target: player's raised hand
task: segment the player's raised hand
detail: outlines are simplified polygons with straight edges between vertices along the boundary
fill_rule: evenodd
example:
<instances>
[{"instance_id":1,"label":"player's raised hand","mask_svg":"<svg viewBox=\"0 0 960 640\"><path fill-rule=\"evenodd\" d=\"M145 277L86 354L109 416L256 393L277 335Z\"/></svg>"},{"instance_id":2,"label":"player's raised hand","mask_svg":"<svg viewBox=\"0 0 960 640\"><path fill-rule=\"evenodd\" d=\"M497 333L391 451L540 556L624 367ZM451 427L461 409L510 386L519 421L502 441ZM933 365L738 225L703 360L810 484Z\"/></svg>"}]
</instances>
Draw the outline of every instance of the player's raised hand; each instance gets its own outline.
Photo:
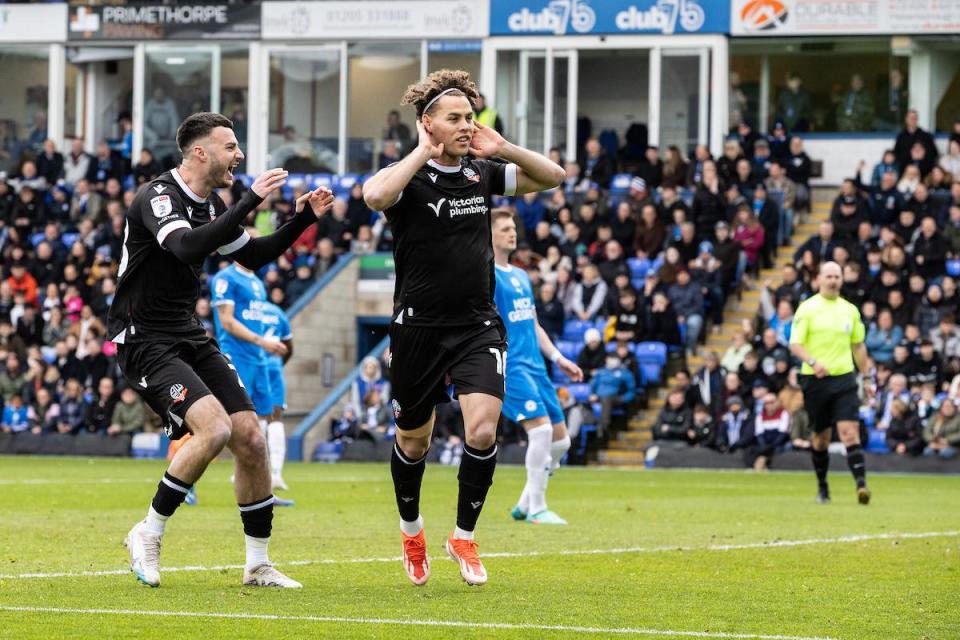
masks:
<instances>
[{"instance_id":1,"label":"player's raised hand","mask_svg":"<svg viewBox=\"0 0 960 640\"><path fill-rule=\"evenodd\" d=\"M505 139L494 129L486 126L479 122L474 121L474 132L470 144L470 151L473 156L480 158L486 158L498 155L503 147L506 143Z\"/></svg>"},{"instance_id":2,"label":"player's raised hand","mask_svg":"<svg viewBox=\"0 0 960 640\"><path fill-rule=\"evenodd\" d=\"M579 366L565 357L561 357L557 362L557 365L572 381L577 383L582 382L584 377L583 372Z\"/></svg>"},{"instance_id":3,"label":"player's raised hand","mask_svg":"<svg viewBox=\"0 0 960 640\"><path fill-rule=\"evenodd\" d=\"M319 187L300 196L296 201L295 211L298 213L302 211L308 202L314 214L318 219L326 214L332 207L334 199L334 195L330 189L326 187Z\"/></svg>"},{"instance_id":4,"label":"player's raised hand","mask_svg":"<svg viewBox=\"0 0 960 640\"><path fill-rule=\"evenodd\" d=\"M442 155L444 148L443 143L437 143L429 132L427 132L421 120L419 119L415 121L418 134L418 149L425 151L429 158L433 159L438 158Z\"/></svg>"},{"instance_id":5,"label":"player's raised hand","mask_svg":"<svg viewBox=\"0 0 960 640\"><path fill-rule=\"evenodd\" d=\"M258 196L265 199L268 195L280 189L286 182L288 171L279 168L269 170L258 176L251 187L251 190Z\"/></svg>"}]
</instances>

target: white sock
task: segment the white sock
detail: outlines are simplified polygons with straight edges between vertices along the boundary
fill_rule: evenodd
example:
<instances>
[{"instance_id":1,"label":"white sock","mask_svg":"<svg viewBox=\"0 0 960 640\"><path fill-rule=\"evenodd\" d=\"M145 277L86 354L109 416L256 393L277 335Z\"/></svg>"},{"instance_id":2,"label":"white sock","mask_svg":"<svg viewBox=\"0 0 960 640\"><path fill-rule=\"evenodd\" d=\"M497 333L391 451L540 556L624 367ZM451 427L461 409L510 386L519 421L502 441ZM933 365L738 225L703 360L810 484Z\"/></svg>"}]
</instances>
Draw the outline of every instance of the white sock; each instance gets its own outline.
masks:
<instances>
[{"instance_id":1,"label":"white sock","mask_svg":"<svg viewBox=\"0 0 960 640\"><path fill-rule=\"evenodd\" d=\"M563 457L570 448L571 446L571 441L569 435L565 435L563 439L552 442L550 446L551 464L551 469L555 470L559 468Z\"/></svg>"},{"instance_id":2,"label":"white sock","mask_svg":"<svg viewBox=\"0 0 960 640\"><path fill-rule=\"evenodd\" d=\"M540 513L546 509L545 495L550 461L551 441L553 429L551 425L547 424L532 429L527 432L528 442L525 462L527 473L526 491L529 503L528 513L533 514Z\"/></svg>"},{"instance_id":3,"label":"white sock","mask_svg":"<svg viewBox=\"0 0 960 640\"><path fill-rule=\"evenodd\" d=\"M529 509L529 491L526 483L522 492L518 502L518 505L523 512L527 513Z\"/></svg>"},{"instance_id":4,"label":"white sock","mask_svg":"<svg viewBox=\"0 0 960 640\"><path fill-rule=\"evenodd\" d=\"M287 444L284 424L280 421L270 422L267 428L267 437L271 469L273 475L278 477L282 475L283 468L286 454L286 446Z\"/></svg>"},{"instance_id":5,"label":"white sock","mask_svg":"<svg viewBox=\"0 0 960 640\"><path fill-rule=\"evenodd\" d=\"M262 418L258 418L258 423L260 427L265 436L267 433L267 428L268 424L267 420Z\"/></svg>"},{"instance_id":6,"label":"white sock","mask_svg":"<svg viewBox=\"0 0 960 640\"><path fill-rule=\"evenodd\" d=\"M454 531L453 539L474 540L474 532L464 530L457 526Z\"/></svg>"},{"instance_id":7,"label":"white sock","mask_svg":"<svg viewBox=\"0 0 960 640\"><path fill-rule=\"evenodd\" d=\"M145 529L152 534L163 535L165 531L165 526L169 516L162 515L155 511L151 504L148 510L147 516L144 522L145 524Z\"/></svg>"},{"instance_id":8,"label":"white sock","mask_svg":"<svg viewBox=\"0 0 960 640\"><path fill-rule=\"evenodd\" d=\"M400 523L401 532L408 536L416 536L423 528L423 520L422 516L418 515L417 519L411 522L407 522L401 518Z\"/></svg>"},{"instance_id":9,"label":"white sock","mask_svg":"<svg viewBox=\"0 0 960 640\"><path fill-rule=\"evenodd\" d=\"M246 557L246 569L253 569L261 565L269 562L268 555L268 548L269 538L258 538L245 535Z\"/></svg>"}]
</instances>

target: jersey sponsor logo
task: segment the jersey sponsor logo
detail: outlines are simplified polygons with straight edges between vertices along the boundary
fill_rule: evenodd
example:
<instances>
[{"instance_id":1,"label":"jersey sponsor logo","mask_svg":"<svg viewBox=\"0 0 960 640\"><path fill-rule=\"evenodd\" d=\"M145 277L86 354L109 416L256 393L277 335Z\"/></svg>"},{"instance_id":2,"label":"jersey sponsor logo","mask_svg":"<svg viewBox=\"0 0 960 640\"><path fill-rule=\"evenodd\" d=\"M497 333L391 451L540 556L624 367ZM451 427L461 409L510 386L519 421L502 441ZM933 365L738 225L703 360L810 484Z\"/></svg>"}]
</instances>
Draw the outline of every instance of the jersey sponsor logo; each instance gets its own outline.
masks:
<instances>
[{"instance_id":1,"label":"jersey sponsor logo","mask_svg":"<svg viewBox=\"0 0 960 640\"><path fill-rule=\"evenodd\" d=\"M175 405L183 402L186 398L187 393L187 389L183 384L177 383L170 387L169 393Z\"/></svg>"},{"instance_id":2,"label":"jersey sponsor logo","mask_svg":"<svg viewBox=\"0 0 960 640\"><path fill-rule=\"evenodd\" d=\"M180 218L179 216L175 214L171 214L160 219L159 224L161 225L166 224L166 223Z\"/></svg>"},{"instance_id":3,"label":"jersey sponsor logo","mask_svg":"<svg viewBox=\"0 0 960 640\"><path fill-rule=\"evenodd\" d=\"M433 183L436 183L438 176L438 174L432 173L428 173L428 177L432 180Z\"/></svg>"},{"instance_id":4,"label":"jersey sponsor logo","mask_svg":"<svg viewBox=\"0 0 960 640\"><path fill-rule=\"evenodd\" d=\"M514 309L508 312L507 315L509 322L514 323L531 320L535 320L535 305L529 297L514 298L513 303Z\"/></svg>"},{"instance_id":5,"label":"jersey sponsor logo","mask_svg":"<svg viewBox=\"0 0 960 640\"><path fill-rule=\"evenodd\" d=\"M162 194L163 192L166 188L166 186L159 184L160 185L155 185L153 188L158 194Z\"/></svg>"},{"instance_id":6,"label":"jersey sponsor logo","mask_svg":"<svg viewBox=\"0 0 960 640\"><path fill-rule=\"evenodd\" d=\"M439 219L440 211L442 205L446 202L446 198L441 198L436 204L432 203L427 204Z\"/></svg>"},{"instance_id":7,"label":"jersey sponsor logo","mask_svg":"<svg viewBox=\"0 0 960 640\"><path fill-rule=\"evenodd\" d=\"M157 219L170 215L173 211L172 203L170 197L166 195L160 195L151 199L150 202L153 214Z\"/></svg>"},{"instance_id":8,"label":"jersey sponsor logo","mask_svg":"<svg viewBox=\"0 0 960 640\"><path fill-rule=\"evenodd\" d=\"M469 167L464 167L462 171L464 176L471 182L480 183L480 176L474 171Z\"/></svg>"}]
</instances>

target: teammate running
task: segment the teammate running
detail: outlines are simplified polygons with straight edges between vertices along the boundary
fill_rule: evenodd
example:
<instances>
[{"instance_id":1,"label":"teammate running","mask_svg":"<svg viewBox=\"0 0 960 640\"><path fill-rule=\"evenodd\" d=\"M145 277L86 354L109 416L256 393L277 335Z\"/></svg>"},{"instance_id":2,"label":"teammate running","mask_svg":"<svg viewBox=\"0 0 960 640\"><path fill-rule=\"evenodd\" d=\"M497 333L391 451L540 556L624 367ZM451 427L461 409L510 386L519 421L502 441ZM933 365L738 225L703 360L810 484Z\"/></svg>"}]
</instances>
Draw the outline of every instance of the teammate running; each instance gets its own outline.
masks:
<instances>
[{"instance_id":1,"label":"teammate running","mask_svg":"<svg viewBox=\"0 0 960 640\"><path fill-rule=\"evenodd\" d=\"M270 340L279 340L286 348L285 355L267 354L267 372L269 378L272 410L266 433L274 488L285 490L289 489L282 475L286 454L286 433L281 414L286 410L284 370L284 366L293 355L293 336L289 321L283 310L268 300L263 306L263 321L264 337Z\"/></svg>"},{"instance_id":2,"label":"teammate running","mask_svg":"<svg viewBox=\"0 0 960 640\"><path fill-rule=\"evenodd\" d=\"M545 355L575 382L583 380L583 373L578 366L561 355L537 320L534 295L529 277L524 271L509 265L509 255L517 248L517 230L513 213L506 209L493 209L492 214L492 237L496 266L495 302L507 329L507 338L510 348L506 366L506 392L502 413L509 419L521 424L528 435L526 458L527 481L517 505L512 512L513 518L536 524L567 524L565 520L547 508L545 496L549 475L558 467L563 456L570 446L564 415L544 362Z\"/></svg>"},{"instance_id":3,"label":"teammate running","mask_svg":"<svg viewBox=\"0 0 960 640\"><path fill-rule=\"evenodd\" d=\"M229 358L252 401L261 427L267 437L268 449L270 444L268 421L273 416L274 410L272 387L268 365L268 358L281 358L287 354L287 347L279 340L265 335L267 331L264 321L265 308L268 302L265 285L256 274L238 263L234 263L217 273L210 282L217 340L224 354ZM274 506L293 506L293 502L274 496ZM272 488L287 488L278 486L276 474L273 474Z\"/></svg>"},{"instance_id":4,"label":"teammate running","mask_svg":"<svg viewBox=\"0 0 960 640\"><path fill-rule=\"evenodd\" d=\"M818 276L819 293L801 303L794 316L790 339L791 352L803 362L799 380L813 431L811 453L818 484L817 503L830 503L830 494L826 478L829 466L829 446L834 423L840 439L846 448L848 465L855 480L859 504L868 505L872 495L866 485L865 459L860 440L858 386L854 367L855 361L862 375L866 393L873 394L873 390L869 375L869 357L864 343L865 331L858 307L839 296L843 273L836 261L821 264Z\"/></svg>"},{"instance_id":5,"label":"teammate running","mask_svg":"<svg viewBox=\"0 0 960 640\"><path fill-rule=\"evenodd\" d=\"M425 80L408 88L401 102L416 107L418 146L406 158L380 171L363 185L365 201L373 210L384 211L393 230L396 273L393 319L390 330L392 356L391 375L397 431L391 465L403 543L403 564L410 580L419 586L427 582L430 572L420 507L420 491L438 403L448 402L447 385L452 382L462 407L466 438L460 470L456 526L445 544L448 554L458 564L462 578L470 585L484 584L488 578L478 553L473 531L493 479L496 462L496 430L504 393L505 330L493 302L495 281L489 214L493 194L515 195L555 187L564 180L564 170L543 156L508 143L497 132L474 121L473 103L479 95L467 72L442 69L429 75ZM491 162L490 157L501 157L505 162Z\"/></svg>"},{"instance_id":6,"label":"teammate running","mask_svg":"<svg viewBox=\"0 0 960 640\"><path fill-rule=\"evenodd\" d=\"M277 168L261 175L230 210L213 191L233 185L233 171L244 157L229 119L214 113L196 113L183 120L175 138L184 161L142 187L127 212L117 291L109 312L109 334L118 347L118 362L128 385L137 390L162 419L169 438L178 439L188 431L193 437L178 450L159 484L146 518L133 527L126 538L133 573L144 583L155 588L160 584L160 547L166 524L208 465L226 446L233 452L236 468L235 493L245 534L246 556L243 584L297 588L301 585L275 569L268 559L267 549L272 527L273 505L265 442L251 402L234 369L195 315L202 264L213 249L254 270L275 260L333 203L332 192L321 187L298 198L295 218L267 237L252 239L241 226L247 215L285 183L287 172Z\"/></svg>"}]
</instances>

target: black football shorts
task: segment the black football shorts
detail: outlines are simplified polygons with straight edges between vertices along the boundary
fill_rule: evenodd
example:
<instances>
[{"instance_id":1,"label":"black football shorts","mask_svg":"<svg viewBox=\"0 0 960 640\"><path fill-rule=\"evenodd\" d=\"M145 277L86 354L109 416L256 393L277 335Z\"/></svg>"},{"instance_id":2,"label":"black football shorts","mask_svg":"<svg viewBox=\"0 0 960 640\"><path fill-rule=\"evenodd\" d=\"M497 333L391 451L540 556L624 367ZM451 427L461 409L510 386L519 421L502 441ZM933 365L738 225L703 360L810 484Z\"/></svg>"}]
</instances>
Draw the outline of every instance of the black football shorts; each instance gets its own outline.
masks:
<instances>
[{"instance_id":1,"label":"black football shorts","mask_svg":"<svg viewBox=\"0 0 960 640\"><path fill-rule=\"evenodd\" d=\"M395 322L390 325L391 360L390 373L394 413L398 430L416 430L429 420L437 404L449 402L448 386L452 384L456 395L475 393L482 393L503 399L505 388L506 329L498 317L473 326L444 328L402 325Z\"/></svg>"},{"instance_id":2,"label":"black football shorts","mask_svg":"<svg viewBox=\"0 0 960 640\"><path fill-rule=\"evenodd\" d=\"M812 375L799 376L799 383L803 392L804 402L814 432L819 433L831 428L839 421L859 421L859 411L860 403L856 375L852 373L842 375L819 378Z\"/></svg>"},{"instance_id":3,"label":"black football shorts","mask_svg":"<svg viewBox=\"0 0 960 640\"><path fill-rule=\"evenodd\" d=\"M138 392L145 401L162 419L165 431L172 441L179 439L189 431L184 419L188 409L202 397L212 394L224 407L228 415L245 410L253 411L254 407L234 367L220 350L215 340L204 334L188 339L161 339L131 344L118 345L118 362L127 384Z\"/></svg>"}]
</instances>

